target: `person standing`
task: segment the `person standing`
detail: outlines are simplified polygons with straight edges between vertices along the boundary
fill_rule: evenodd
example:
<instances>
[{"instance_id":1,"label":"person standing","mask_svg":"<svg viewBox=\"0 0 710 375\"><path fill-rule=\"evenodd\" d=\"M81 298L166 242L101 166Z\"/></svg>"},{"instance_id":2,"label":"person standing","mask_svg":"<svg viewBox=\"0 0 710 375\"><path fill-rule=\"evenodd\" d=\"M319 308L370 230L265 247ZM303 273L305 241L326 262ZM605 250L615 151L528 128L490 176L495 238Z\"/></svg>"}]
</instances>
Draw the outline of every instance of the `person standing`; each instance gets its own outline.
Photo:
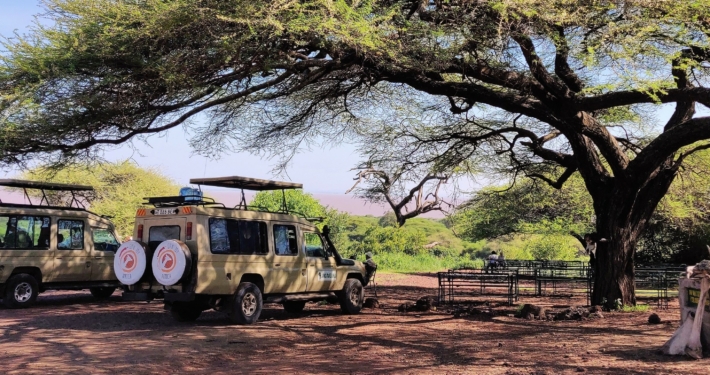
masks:
<instances>
[{"instance_id":1,"label":"person standing","mask_svg":"<svg viewBox=\"0 0 710 375\"><path fill-rule=\"evenodd\" d=\"M486 269L488 270L492 269L497 268L497 264L498 256L496 252L497 251L492 251L490 255L488 257L488 263Z\"/></svg>"},{"instance_id":2,"label":"person standing","mask_svg":"<svg viewBox=\"0 0 710 375\"><path fill-rule=\"evenodd\" d=\"M500 268L505 268L506 266L504 253L501 251L497 258L497 267Z\"/></svg>"}]
</instances>

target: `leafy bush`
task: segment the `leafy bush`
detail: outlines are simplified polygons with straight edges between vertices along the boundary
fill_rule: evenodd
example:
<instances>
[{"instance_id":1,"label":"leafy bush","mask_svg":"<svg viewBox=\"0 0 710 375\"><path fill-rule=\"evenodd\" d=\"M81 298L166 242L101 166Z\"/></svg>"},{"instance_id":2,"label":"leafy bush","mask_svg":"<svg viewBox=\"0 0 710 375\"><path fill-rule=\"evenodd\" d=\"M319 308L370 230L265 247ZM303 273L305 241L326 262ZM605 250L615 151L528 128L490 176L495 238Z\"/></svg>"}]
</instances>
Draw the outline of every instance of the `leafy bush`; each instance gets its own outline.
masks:
<instances>
[{"instance_id":1,"label":"leafy bush","mask_svg":"<svg viewBox=\"0 0 710 375\"><path fill-rule=\"evenodd\" d=\"M379 255L385 253L400 253L410 255L421 254L424 250L425 238L423 234L418 232L407 231L402 228L387 226L389 227L371 226L365 232L364 238L360 242L354 243L351 249L358 253L371 252Z\"/></svg>"},{"instance_id":2,"label":"leafy bush","mask_svg":"<svg viewBox=\"0 0 710 375\"><path fill-rule=\"evenodd\" d=\"M533 237L526 245L526 251L536 260L573 260L578 258L579 249L576 247L571 245L569 239L559 235L543 235Z\"/></svg>"}]
</instances>

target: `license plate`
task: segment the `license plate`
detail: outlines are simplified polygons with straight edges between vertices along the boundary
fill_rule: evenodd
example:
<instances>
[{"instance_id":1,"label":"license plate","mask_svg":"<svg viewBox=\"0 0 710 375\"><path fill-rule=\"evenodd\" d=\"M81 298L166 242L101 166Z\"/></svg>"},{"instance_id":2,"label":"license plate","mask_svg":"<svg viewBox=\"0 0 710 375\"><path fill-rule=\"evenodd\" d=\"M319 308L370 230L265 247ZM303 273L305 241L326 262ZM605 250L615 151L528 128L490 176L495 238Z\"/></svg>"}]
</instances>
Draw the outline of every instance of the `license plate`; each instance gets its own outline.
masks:
<instances>
[{"instance_id":1,"label":"license plate","mask_svg":"<svg viewBox=\"0 0 710 375\"><path fill-rule=\"evenodd\" d=\"M155 209L154 211L154 215L172 215L176 214L176 209L172 208L163 208L159 209Z\"/></svg>"}]
</instances>

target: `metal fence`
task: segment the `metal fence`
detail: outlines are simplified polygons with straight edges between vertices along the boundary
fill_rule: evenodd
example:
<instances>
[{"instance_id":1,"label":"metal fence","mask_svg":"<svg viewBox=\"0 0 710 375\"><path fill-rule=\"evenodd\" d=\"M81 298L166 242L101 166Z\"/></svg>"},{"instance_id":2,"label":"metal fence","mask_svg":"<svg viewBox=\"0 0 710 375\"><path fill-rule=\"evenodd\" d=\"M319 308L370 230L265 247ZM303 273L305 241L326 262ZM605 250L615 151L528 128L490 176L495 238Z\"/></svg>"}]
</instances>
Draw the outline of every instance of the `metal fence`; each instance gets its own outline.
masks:
<instances>
[{"instance_id":1,"label":"metal fence","mask_svg":"<svg viewBox=\"0 0 710 375\"><path fill-rule=\"evenodd\" d=\"M478 269L469 269L465 270L453 270L438 273L439 289L439 302L453 304L455 301L456 297L461 298L486 295L489 296L502 296L506 298L508 304L511 305L518 300L519 291L518 286L518 277L517 272L513 271L495 272L488 272Z\"/></svg>"},{"instance_id":2,"label":"metal fence","mask_svg":"<svg viewBox=\"0 0 710 375\"><path fill-rule=\"evenodd\" d=\"M593 282L593 269L585 261L535 261L507 260L496 267L486 267L482 269L461 269L438 273L439 287L439 300L443 303L454 303L457 298L461 299L470 296L504 296L510 305L519 299L521 282L532 282L534 296L539 297L543 296L558 297L579 295L584 294L590 305ZM649 293L648 297L655 297L658 308L668 308L669 290L675 290L678 286L677 281L681 272L685 271L685 265L658 264L654 265L643 264L635 268L635 283L637 294L645 292Z\"/></svg>"}]
</instances>

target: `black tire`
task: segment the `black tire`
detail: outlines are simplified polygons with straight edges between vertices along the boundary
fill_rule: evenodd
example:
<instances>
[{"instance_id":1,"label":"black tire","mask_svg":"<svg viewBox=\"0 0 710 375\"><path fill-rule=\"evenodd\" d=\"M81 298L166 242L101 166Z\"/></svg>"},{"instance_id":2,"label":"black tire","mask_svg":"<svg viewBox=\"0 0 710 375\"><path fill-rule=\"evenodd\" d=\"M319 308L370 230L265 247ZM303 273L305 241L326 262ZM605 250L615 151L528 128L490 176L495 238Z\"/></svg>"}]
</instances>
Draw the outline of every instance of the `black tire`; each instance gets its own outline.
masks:
<instances>
[{"instance_id":1,"label":"black tire","mask_svg":"<svg viewBox=\"0 0 710 375\"><path fill-rule=\"evenodd\" d=\"M3 302L7 308L25 308L34 304L38 296L39 288L37 280L32 276L28 274L19 274L11 277L6 284L6 291Z\"/></svg>"},{"instance_id":2,"label":"black tire","mask_svg":"<svg viewBox=\"0 0 710 375\"><path fill-rule=\"evenodd\" d=\"M296 314L300 313L304 310L306 302L304 301L285 301L283 304L284 310L288 313L292 314Z\"/></svg>"},{"instance_id":3,"label":"black tire","mask_svg":"<svg viewBox=\"0 0 710 375\"><path fill-rule=\"evenodd\" d=\"M229 317L234 323L241 324L252 324L257 322L263 307L263 299L261 290L255 284L248 282L239 283L239 286L235 294L229 313Z\"/></svg>"},{"instance_id":4,"label":"black tire","mask_svg":"<svg viewBox=\"0 0 710 375\"><path fill-rule=\"evenodd\" d=\"M339 296L341 309L345 314L357 314L362 310L364 293L364 289L361 282L357 279L347 279L342 291Z\"/></svg>"},{"instance_id":5,"label":"black tire","mask_svg":"<svg viewBox=\"0 0 710 375\"><path fill-rule=\"evenodd\" d=\"M92 296L98 300L106 300L110 298L115 291L117 289L114 287L94 287L96 288L91 288L89 289Z\"/></svg>"},{"instance_id":6,"label":"black tire","mask_svg":"<svg viewBox=\"0 0 710 375\"><path fill-rule=\"evenodd\" d=\"M170 312L174 319L179 322L192 322L198 319L202 312L203 311L202 306L194 303L177 302L173 302L169 309Z\"/></svg>"}]
</instances>

